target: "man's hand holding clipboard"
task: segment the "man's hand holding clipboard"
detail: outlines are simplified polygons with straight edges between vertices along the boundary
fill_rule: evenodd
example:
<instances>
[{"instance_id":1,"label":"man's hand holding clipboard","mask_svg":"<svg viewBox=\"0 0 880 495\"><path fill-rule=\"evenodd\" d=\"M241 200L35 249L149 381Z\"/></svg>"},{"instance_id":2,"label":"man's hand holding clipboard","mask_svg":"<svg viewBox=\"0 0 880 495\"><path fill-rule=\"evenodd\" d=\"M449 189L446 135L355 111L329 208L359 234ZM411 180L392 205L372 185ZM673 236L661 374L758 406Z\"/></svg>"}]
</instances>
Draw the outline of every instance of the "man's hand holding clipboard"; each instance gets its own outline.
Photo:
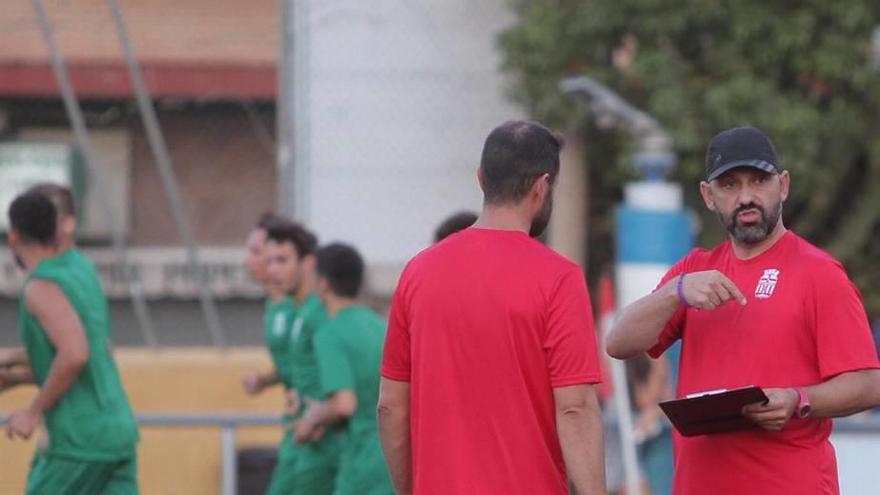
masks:
<instances>
[{"instance_id":1,"label":"man's hand holding clipboard","mask_svg":"<svg viewBox=\"0 0 880 495\"><path fill-rule=\"evenodd\" d=\"M766 402L750 404L745 406L742 411L747 418L762 428L774 431L778 431L782 429L785 424L794 414L800 399L798 392L792 388L768 388L762 390L767 398Z\"/></svg>"},{"instance_id":2,"label":"man's hand holding clipboard","mask_svg":"<svg viewBox=\"0 0 880 495\"><path fill-rule=\"evenodd\" d=\"M723 389L691 394L682 399L661 402L659 405L677 430L684 436L693 436L750 429L759 426L769 429L780 429L791 415L795 407L788 409L790 399L786 398L786 389L767 389L767 393L759 387L751 386L731 390ZM783 419L785 412L789 413Z\"/></svg>"}]
</instances>

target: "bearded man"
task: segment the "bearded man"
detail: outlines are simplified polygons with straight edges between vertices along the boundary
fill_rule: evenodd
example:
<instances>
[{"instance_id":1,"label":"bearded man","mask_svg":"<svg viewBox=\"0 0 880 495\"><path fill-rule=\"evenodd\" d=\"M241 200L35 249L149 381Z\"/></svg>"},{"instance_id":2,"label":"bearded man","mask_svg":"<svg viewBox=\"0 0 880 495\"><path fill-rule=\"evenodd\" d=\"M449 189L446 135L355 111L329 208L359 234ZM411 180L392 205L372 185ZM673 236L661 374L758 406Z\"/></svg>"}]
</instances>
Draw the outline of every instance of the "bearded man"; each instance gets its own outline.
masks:
<instances>
[{"instance_id":1,"label":"bearded man","mask_svg":"<svg viewBox=\"0 0 880 495\"><path fill-rule=\"evenodd\" d=\"M699 185L702 198L728 231L729 240L712 250L696 249L670 269L654 292L624 309L605 343L610 356L623 359L646 352L656 359L677 340L682 339L678 397L711 390L759 385L770 400L745 406L742 412L756 427L741 431L690 437L675 436L675 495L707 494L720 495L763 494L834 495L839 493L835 455L829 439L833 418L852 414L880 404L880 370L861 296L838 261L785 228L780 216L792 182L789 172L782 169L772 142L762 131L748 126L723 131L711 140L706 155L706 180Z\"/></svg>"}]
</instances>

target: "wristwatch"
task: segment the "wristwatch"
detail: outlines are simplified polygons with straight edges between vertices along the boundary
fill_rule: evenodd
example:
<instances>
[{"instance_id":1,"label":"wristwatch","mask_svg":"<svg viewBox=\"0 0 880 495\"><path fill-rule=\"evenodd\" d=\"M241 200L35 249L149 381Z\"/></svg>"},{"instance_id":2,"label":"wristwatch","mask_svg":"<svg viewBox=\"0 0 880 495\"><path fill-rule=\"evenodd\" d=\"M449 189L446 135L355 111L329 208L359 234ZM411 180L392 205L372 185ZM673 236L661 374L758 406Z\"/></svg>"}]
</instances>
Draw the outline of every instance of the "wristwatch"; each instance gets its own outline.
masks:
<instances>
[{"instance_id":1,"label":"wristwatch","mask_svg":"<svg viewBox=\"0 0 880 495\"><path fill-rule=\"evenodd\" d=\"M794 387L799 397L799 402L795 411L796 416L799 418L807 418L811 411L811 403L805 387Z\"/></svg>"}]
</instances>

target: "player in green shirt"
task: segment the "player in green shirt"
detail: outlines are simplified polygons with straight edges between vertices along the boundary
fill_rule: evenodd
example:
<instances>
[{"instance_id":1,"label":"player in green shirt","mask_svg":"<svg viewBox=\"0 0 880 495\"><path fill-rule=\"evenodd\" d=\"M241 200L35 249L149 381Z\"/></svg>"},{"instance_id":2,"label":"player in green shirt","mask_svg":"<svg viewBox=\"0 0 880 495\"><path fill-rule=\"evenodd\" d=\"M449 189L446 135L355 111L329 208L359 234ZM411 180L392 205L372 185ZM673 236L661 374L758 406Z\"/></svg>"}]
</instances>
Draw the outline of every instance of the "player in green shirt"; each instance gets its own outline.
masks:
<instances>
[{"instance_id":1,"label":"player in green shirt","mask_svg":"<svg viewBox=\"0 0 880 495\"><path fill-rule=\"evenodd\" d=\"M320 391L313 339L316 331L328 318L327 313L314 291L316 285L314 269L317 238L300 224L289 222L272 224L268 229L267 249L269 257L268 271L271 280L293 297L297 310L290 332L290 349L288 357L291 385L289 413L296 418L302 415L302 401L319 397ZM293 487L289 493L300 493L312 495L332 494L337 469L339 436L337 428L327 430L320 440L306 444L294 444L295 458L292 468L285 471L285 477L289 476ZM269 493L275 495L274 483Z\"/></svg>"},{"instance_id":2,"label":"player in green shirt","mask_svg":"<svg viewBox=\"0 0 880 495\"><path fill-rule=\"evenodd\" d=\"M43 195L51 201L57 212L56 232L57 253L63 253L75 248L77 224L77 212L74 198L70 188L48 182L37 184L28 189L28 192L35 192ZM30 376L29 365L26 350L22 347L5 352L0 358L0 391L4 382L8 387L24 383L33 383L28 380ZM88 263L89 267L94 269L94 265Z\"/></svg>"},{"instance_id":3,"label":"player in green shirt","mask_svg":"<svg viewBox=\"0 0 880 495\"><path fill-rule=\"evenodd\" d=\"M35 457L28 480L27 494L137 494L136 449L138 430L110 350L108 305L93 265L74 248L60 253L56 235L57 210L48 197L38 192L30 191L17 197L9 207L10 228L8 241L17 261L29 274L24 290L19 315L20 334L26 348L31 378L41 388L28 408L16 411L10 416L6 426L7 436L29 438L40 422L44 420L49 436L47 449Z\"/></svg>"},{"instance_id":4,"label":"player in green shirt","mask_svg":"<svg viewBox=\"0 0 880 495\"><path fill-rule=\"evenodd\" d=\"M247 254L243 264L252 279L263 287L267 295L264 312L263 323L264 340L273 363L273 369L263 373L252 371L245 373L242 377L242 385L245 392L251 395L257 395L279 383L285 388L285 396L291 388L289 352L290 331L296 311L292 298L277 285L271 281L268 275L267 228L275 222L284 222L283 218L270 213L265 213L247 237ZM291 493L293 482L290 474L293 470L295 454L291 431L288 427L292 419L288 414L282 420L285 430L278 451L278 460L274 469L270 485L270 493Z\"/></svg>"},{"instance_id":5,"label":"player in green shirt","mask_svg":"<svg viewBox=\"0 0 880 495\"><path fill-rule=\"evenodd\" d=\"M317 270L319 278L319 293L330 314L330 320L319 329L314 340L321 387L321 401L307 400L307 410L294 425L296 432L295 439L299 441L313 438L321 429L341 425L345 428L346 438L341 450L335 495L386 495L394 492L384 459L377 428L376 405L378 400L380 367L385 337L386 322L372 310L356 304L363 277L364 265L360 256L354 248L341 244L332 244L320 249L317 254Z\"/></svg>"}]
</instances>

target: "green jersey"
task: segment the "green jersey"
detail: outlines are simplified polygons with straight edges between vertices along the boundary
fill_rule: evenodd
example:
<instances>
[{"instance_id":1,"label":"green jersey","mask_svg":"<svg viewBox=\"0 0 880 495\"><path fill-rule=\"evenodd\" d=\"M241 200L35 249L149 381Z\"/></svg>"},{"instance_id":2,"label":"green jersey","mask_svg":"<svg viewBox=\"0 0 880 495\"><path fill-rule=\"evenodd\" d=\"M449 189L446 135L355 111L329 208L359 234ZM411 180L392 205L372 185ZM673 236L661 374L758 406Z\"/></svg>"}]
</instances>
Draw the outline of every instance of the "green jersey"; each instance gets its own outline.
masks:
<instances>
[{"instance_id":1,"label":"green jersey","mask_svg":"<svg viewBox=\"0 0 880 495\"><path fill-rule=\"evenodd\" d=\"M56 257L43 260L28 277L28 282L37 279L49 281L60 288L79 317L89 346L89 360L74 383L45 415L45 421L49 436L49 444L45 454L85 460L110 461L134 457L138 437L138 430L110 348L110 328L108 304L96 270L91 261L74 248ZM37 384L41 386L47 378L57 351L41 324L27 309L27 303L23 299L20 306L19 321L21 339L27 350L33 375Z\"/></svg>"},{"instance_id":2,"label":"green jersey","mask_svg":"<svg viewBox=\"0 0 880 495\"><path fill-rule=\"evenodd\" d=\"M321 395L314 345L314 337L317 331L329 318L325 308L316 294L312 293L299 306L290 331L290 351L288 357L291 369L292 385L296 390L303 405L305 398L318 399Z\"/></svg>"},{"instance_id":3,"label":"green jersey","mask_svg":"<svg viewBox=\"0 0 880 495\"><path fill-rule=\"evenodd\" d=\"M263 320L264 340L271 356L278 378L285 388L289 389L291 385L291 363L289 359L290 334L292 322L296 311L292 298L286 296L278 301L267 300Z\"/></svg>"},{"instance_id":4,"label":"green jersey","mask_svg":"<svg viewBox=\"0 0 880 495\"><path fill-rule=\"evenodd\" d=\"M306 398L316 399L320 398L320 389L314 344L314 338L319 328L328 320L329 316L317 295L312 293L299 306L291 330L291 342L289 358L291 365L292 386L297 392L302 406L295 416L299 417L303 413ZM342 439L338 428L329 428L319 441L297 444L293 444L295 460L290 471L292 482L289 493L300 493L314 495L334 495L334 481L336 477L339 458L339 444Z\"/></svg>"},{"instance_id":5,"label":"green jersey","mask_svg":"<svg viewBox=\"0 0 880 495\"><path fill-rule=\"evenodd\" d=\"M380 369L385 337L386 322L373 311L362 306L350 306L343 309L331 320L321 327L315 338L315 343L321 388L322 399L340 390L352 390L357 397L357 409L346 425L347 438L342 447L340 467L336 485L336 494L392 494L392 486L384 460L378 435L375 407L378 401Z\"/></svg>"}]
</instances>

